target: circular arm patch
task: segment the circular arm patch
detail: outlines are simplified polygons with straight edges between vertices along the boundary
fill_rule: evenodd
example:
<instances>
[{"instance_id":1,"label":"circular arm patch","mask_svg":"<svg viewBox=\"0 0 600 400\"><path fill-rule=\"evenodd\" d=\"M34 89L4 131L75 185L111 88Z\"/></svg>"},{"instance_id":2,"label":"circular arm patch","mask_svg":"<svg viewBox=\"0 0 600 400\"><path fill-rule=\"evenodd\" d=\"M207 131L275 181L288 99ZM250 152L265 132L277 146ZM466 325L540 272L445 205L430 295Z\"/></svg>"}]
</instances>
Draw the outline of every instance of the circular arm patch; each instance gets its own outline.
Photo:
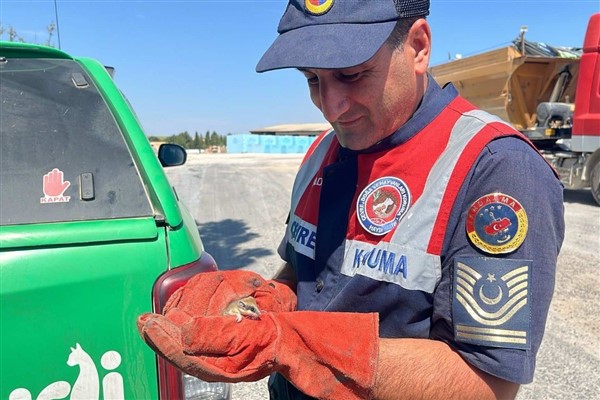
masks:
<instances>
[{"instance_id":1,"label":"circular arm patch","mask_svg":"<svg viewBox=\"0 0 600 400\"><path fill-rule=\"evenodd\" d=\"M481 197L472 204L467 215L466 232L472 244L487 254L505 254L515 251L523 242L526 236L528 228L528 221L526 212L520 203L512 197L501 193L493 193Z\"/></svg>"}]
</instances>

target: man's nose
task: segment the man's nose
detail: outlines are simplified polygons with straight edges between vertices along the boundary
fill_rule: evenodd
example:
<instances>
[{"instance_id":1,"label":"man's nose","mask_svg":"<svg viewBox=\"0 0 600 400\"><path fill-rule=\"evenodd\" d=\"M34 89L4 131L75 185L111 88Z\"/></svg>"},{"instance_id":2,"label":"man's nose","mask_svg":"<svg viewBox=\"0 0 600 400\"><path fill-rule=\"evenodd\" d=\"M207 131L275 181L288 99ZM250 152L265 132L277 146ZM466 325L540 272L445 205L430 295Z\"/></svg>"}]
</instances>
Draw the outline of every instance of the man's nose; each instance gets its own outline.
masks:
<instances>
[{"instance_id":1,"label":"man's nose","mask_svg":"<svg viewBox=\"0 0 600 400\"><path fill-rule=\"evenodd\" d=\"M331 82L321 83L319 89L320 110L327 121L331 123L336 122L349 108L350 103L347 92L341 83L333 81L335 82Z\"/></svg>"}]
</instances>

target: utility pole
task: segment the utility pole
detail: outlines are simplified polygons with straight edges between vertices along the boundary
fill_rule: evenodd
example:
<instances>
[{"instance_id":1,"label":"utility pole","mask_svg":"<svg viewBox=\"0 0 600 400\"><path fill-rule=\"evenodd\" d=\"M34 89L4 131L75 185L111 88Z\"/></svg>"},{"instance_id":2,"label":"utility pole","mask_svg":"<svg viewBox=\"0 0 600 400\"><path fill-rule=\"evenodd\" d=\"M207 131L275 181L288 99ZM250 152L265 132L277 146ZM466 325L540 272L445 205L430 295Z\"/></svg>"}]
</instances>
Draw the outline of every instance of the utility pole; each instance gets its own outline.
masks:
<instances>
[{"instance_id":1,"label":"utility pole","mask_svg":"<svg viewBox=\"0 0 600 400\"><path fill-rule=\"evenodd\" d=\"M61 49L60 31L59 26L58 10L57 5L57 0L54 0L55 11L56 25L57 34L58 42L58 48Z\"/></svg>"}]
</instances>

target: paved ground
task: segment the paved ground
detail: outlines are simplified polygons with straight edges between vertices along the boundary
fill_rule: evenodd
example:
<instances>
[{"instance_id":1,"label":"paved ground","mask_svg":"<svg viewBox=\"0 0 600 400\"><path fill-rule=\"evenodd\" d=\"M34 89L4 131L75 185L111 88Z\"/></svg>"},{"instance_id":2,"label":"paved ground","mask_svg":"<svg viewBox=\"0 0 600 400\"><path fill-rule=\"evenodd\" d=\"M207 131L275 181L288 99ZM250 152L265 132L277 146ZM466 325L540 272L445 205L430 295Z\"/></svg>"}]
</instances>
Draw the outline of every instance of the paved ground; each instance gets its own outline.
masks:
<instances>
[{"instance_id":1,"label":"paved ground","mask_svg":"<svg viewBox=\"0 0 600 400\"><path fill-rule=\"evenodd\" d=\"M275 251L284 228L292 182L301 159L299 155L245 155L203 154L191 155L186 166L168 169L168 174L180 197L187 205L196 219L206 248L215 258L222 269L245 268L255 271L266 277L271 277L282 264ZM565 191L565 212L567 224L566 238L559 260L556 283L556 290L546 329L546 335L538 356L537 372L533 384L522 386L518 400L535 399L600 399L600 208L595 205L589 191ZM268 398L265 381L255 383L234 385L233 400L260 400Z\"/></svg>"}]
</instances>

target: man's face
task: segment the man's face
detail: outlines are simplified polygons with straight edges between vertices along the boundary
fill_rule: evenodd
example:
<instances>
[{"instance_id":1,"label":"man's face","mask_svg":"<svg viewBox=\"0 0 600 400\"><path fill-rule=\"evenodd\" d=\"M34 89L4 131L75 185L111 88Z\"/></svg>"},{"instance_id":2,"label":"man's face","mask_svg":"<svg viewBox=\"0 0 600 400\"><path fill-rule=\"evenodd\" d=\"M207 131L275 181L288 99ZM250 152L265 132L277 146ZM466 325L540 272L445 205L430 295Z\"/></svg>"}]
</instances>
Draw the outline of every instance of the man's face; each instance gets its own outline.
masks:
<instances>
[{"instance_id":1,"label":"man's face","mask_svg":"<svg viewBox=\"0 0 600 400\"><path fill-rule=\"evenodd\" d=\"M359 150L368 148L394 132L409 119L415 110L423 94L423 85L418 84L421 77L415 71L410 54L405 48L395 50L385 43L370 60L357 66L345 69L301 69L308 82L311 99L334 129L342 146L354 150Z\"/></svg>"}]
</instances>

